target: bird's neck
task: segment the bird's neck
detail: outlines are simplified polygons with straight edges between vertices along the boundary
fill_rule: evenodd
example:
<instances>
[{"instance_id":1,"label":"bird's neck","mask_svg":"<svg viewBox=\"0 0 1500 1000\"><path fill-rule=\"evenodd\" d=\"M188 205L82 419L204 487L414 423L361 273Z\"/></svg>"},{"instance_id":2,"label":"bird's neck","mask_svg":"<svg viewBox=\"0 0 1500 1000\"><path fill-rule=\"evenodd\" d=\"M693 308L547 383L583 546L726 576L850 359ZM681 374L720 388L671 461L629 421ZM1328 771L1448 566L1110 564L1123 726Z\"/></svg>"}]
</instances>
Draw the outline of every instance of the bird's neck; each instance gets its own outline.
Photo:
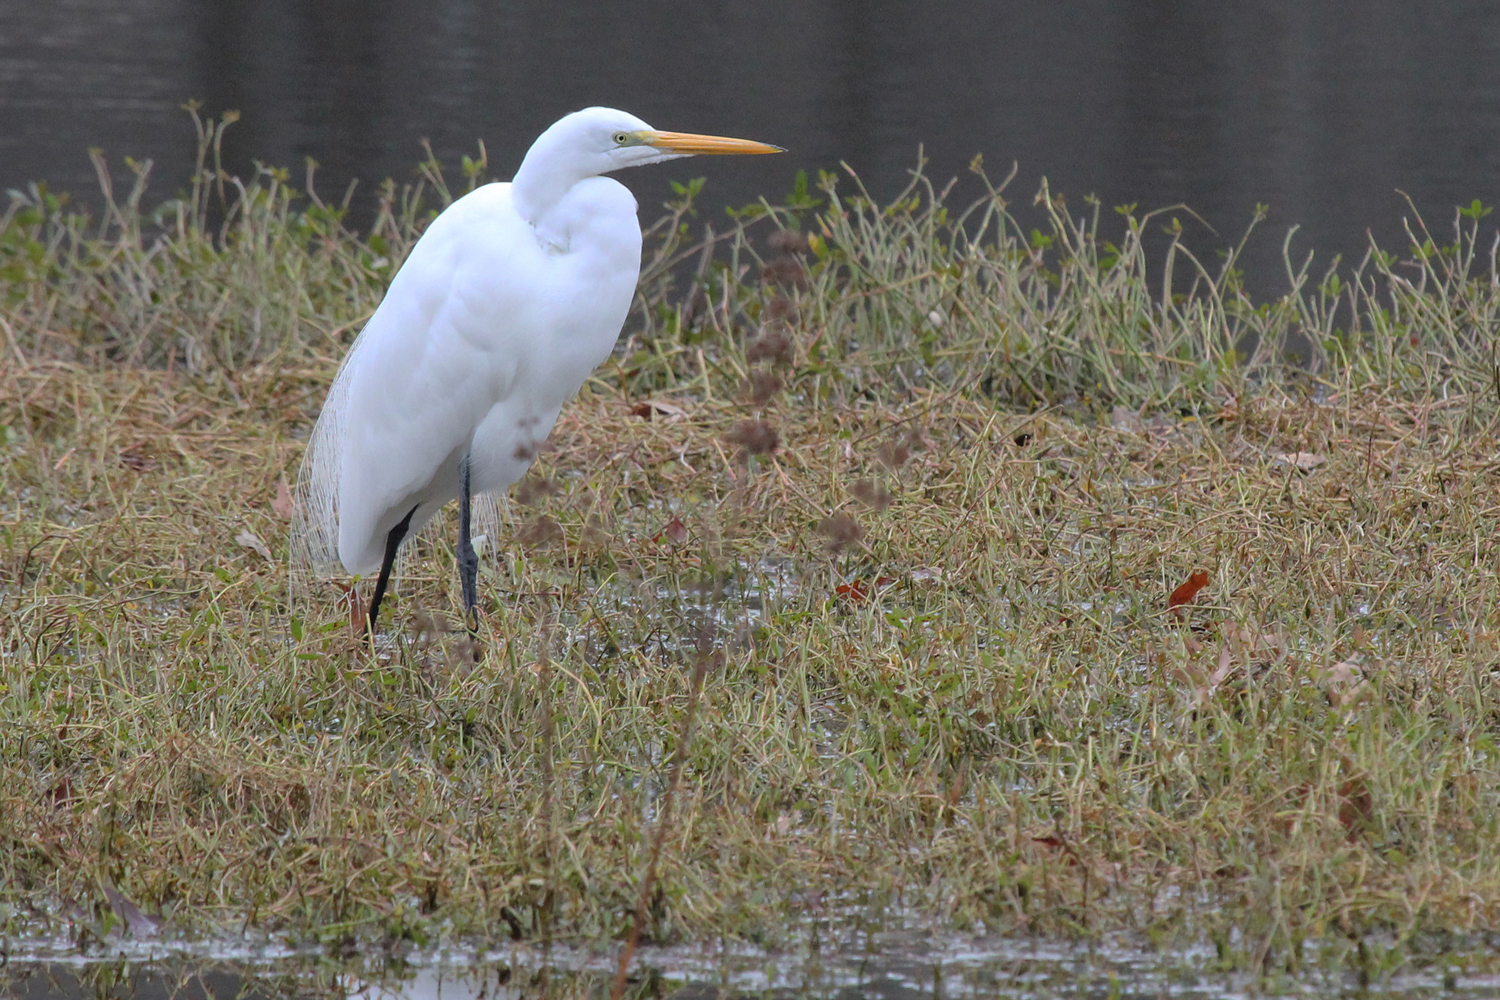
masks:
<instances>
[{"instance_id":1,"label":"bird's neck","mask_svg":"<svg viewBox=\"0 0 1500 1000\"><path fill-rule=\"evenodd\" d=\"M512 202L518 213L535 227L543 224L549 212L561 202L571 188L584 178L555 158L533 148L524 159L512 182Z\"/></svg>"}]
</instances>

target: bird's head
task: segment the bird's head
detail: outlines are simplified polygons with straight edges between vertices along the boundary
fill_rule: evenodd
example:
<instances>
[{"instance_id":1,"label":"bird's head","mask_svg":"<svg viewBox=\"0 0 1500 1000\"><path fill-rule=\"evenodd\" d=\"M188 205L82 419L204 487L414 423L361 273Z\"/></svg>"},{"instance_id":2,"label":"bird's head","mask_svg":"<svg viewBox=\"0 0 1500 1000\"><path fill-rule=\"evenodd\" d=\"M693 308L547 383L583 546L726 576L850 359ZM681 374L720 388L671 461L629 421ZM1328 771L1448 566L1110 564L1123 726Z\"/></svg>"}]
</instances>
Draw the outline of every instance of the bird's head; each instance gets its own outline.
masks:
<instances>
[{"instance_id":1,"label":"bird's head","mask_svg":"<svg viewBox=\"0 0 1500 1000\"><path fill-rule=\"evenodd\" d=\"M543 150L553 162L568 161L580 176L598 175L621 169L694 155L735 154L762 154L783 152L783 148L760 142L716 136L658 131L636 116L611 108L592 107L567 115L548 128L536 141L526 158Z\"/></svg>"}]
</instances>

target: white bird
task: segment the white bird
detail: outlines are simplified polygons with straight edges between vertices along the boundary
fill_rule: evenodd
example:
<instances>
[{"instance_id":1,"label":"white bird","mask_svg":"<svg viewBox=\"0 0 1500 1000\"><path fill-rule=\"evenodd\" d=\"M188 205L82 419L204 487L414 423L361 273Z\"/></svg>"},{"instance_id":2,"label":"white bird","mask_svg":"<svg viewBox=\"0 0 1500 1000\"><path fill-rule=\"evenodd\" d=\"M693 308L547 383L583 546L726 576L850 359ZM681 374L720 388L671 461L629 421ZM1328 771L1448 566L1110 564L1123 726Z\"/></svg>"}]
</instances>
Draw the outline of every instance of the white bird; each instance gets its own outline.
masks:
<instances>
[{"instance_id":1,"label":"white bird","mask_svg":"<svg viewBox=\"0 0 1500 1000\"><path fill-rule=\"evenodd\" d=\"M475 614L477 558L470 539L471 496L503 490L523 476L566 402L613 349L638 284L642 240L635 199L626 188L603 173L695 154L755 154L781 152L780 147L741 139L657 131L627 112L596 107L566 115L532 144L512 182L486 184L454 202L429 224L346 356L311 436L299 475L292 559L323 575L379 573L367 613L372 632L399 545L455 497L460 500L458 559L467 621Z\"/></svg>"}]
</instances>

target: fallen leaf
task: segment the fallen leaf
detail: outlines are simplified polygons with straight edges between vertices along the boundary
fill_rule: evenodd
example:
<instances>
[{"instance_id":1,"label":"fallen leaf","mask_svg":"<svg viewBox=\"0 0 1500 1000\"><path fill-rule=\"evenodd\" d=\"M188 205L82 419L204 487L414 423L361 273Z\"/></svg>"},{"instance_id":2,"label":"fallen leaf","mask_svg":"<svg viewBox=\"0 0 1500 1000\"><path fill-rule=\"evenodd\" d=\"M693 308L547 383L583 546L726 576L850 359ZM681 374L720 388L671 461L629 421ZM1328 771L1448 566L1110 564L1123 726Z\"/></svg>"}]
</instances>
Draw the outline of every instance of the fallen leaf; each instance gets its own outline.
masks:
<instances>
[{"instance_id":1,"label":"fallen leaf","mask_svg":"<svg viewBox=\"0 0 1500 1000\"><path fill-rule=\"evenodd\" d=\"M290 520L294 510L294 502L286 479L284 475L278 479L276 496L271 502L272 511L283 519Z\"/></svg>"},{"instance_id":2,"label":"fallen leaf","mask_svg":"<svg viewBox=\"0 0 1500 1000\"><path fill-rule=\"evenodd\" d=\"M252 549L268 561L272 561L272 555L267 545L254 533L246 529L238 533L234 540L240 545Z\"/></svg>"},{"instance_id":3,"label":"fallen leaf","mask_svg":"<svg viewBox=\"0 0 1500 1000\"><path fill-rule=\"evenodd\" d=\"M1220 650L1216 667L1208 679L1206 687L1210 692L1222 683L1228 676L1233 667L1233 656L1229 645L1224 645Z\"/></svg>"},{"instance_id":4,"label":"fallen leaf","mask_svg":"<svg viewBox=\"0 0 1500 1000\"><path fill-rule=\"evenodd\" d=\"M60 779L43 793L43 800L55 809L62 808L72 803L77 797L74 791L72 781L64 774Z\"/></svg>"},{"instance_id":5,"label":"fallen leaf","mask_svg":"<svg viewBox=\"0 0 1500 1000\"><path fill-rule=\"evenodd\" d=\"M341 591L341 602L347 611L351 631L357 636L364 636L367 626L367 617L364 601L355 586L338 581L333 581L334 586Z\"/></svg>"},{"instance_id":6,"label":"fallen leaf","mask_svg":"<svg viewBox=\"0 0 1500 1000\"><path fill-rule=\"evenodd\" d=\"M137 905L122 894L109 883L105 881L103 888L106 897L128 928L133 938L148 938L155 937L162 923L162 918L145 914Z\"/></svg>"},{"instance_id":7,"label":"fallen leaf","mask_svg":"<svg viewBox=\"0 0 1500 1000\"><path fill-rule=\"evenodd\" d=\"M835 595L857 603L867 600L869 595L869 586L864 581L856 580L848 584L840 584L835 589Z\"/></svg>"},{"instance_id":8,"label":"fallen leaf","mask_svg":"<svg viewBox=\"0 0 1500 1000\"><path fill-rule=\"evenodd\" d=\"M633 404L630 408L630 413L637 417L649 420L654 418L656 414L677 418L684 418L688 412L678 405L655 399L648 399Z\"/></svg>"},{"instance_id":9,"label":"fallen leaf","mask_svg":"<svg viewBox=\"0 0 1500 1000\"><path fill-rule=\"evenodd\" d=\"M1207 701L1228 677L1234 668L1234 656L1228 643L1220 647L1215 667L1195 690L1187 706L1190 710Z\"/></svg>"},{"instance_id":10,"label":"fallen leaf","mask_svg":"<svg viewBox=\"0 0 1500 1000\"><path fill-rule=\"evenodd\" d=\"M1259 630L1250 626L1227 628L1221 626L1221 633L1236 657L1246 664L1257 662L1263 663L1279 659L1284 655L1287 644L1279 629L1268 631Z\"/></svg>"},{"instance_id":11,"label":"fallen leaf","mask_svg":"<svg viewBox=\"0 0 1500 1000\"><path fill-rule=\"evenodd\" d=\"M875 579L873 586L867 581L860 579L854 580L847 584L842 584L835 587L835 594L839 597L858 603L867 600L874 588L883 588L898 582L896 578L887 576L880 576Z\"/></svg>"},{"instance_id":12,"label":"fallen leaf","mask_svg":"<svg viewBox=\"0 0 1500 1000\"><path fill-rule=\"evenodd\" d=\"M1292 466L1305 473L1310 472L1328 461L1326 457L1318 454L1306 452L1295 452L1293 453L1280 453L1275 456L1277 462Z\"/></svg>"},{"instance_id":13,"label":"fallen leaf","mask_svg":"<svg viewBox=\"0 0 1500 1000\"><path fill-rule=\"evenodd\" d=\"M1352 707L1370 692L1370 686L1358 664L1345 659L1324 670L1322 678L1322 686L1329 703L1336 709Z\"/></svg>"},{"instance_id":14,"label":"fallen leaf","mask_svg":"<svg viewBox=\"0 0 1500 1000\"><path fill-rule=\"evenodd\" d=\"M1199 591L1208 585L1209 578L1207 572L1200 570L1191 574L1185 582L1177 587L1171 594L1169 598L1168 609L1175 609L1192 601Z\"/></svg>"},{"instance_id":15,"label":"fallen leaf","mask_svg":"<svg viewBox=\"0 0 1500 1000\"><path fill-rule=\"evenodd\" d=\"M664 538L673 543L680 545L688 540L690 533L679 517L673 517L661 530L651 537L652 542L659 542Z\"/></svg>"}]
</instances>

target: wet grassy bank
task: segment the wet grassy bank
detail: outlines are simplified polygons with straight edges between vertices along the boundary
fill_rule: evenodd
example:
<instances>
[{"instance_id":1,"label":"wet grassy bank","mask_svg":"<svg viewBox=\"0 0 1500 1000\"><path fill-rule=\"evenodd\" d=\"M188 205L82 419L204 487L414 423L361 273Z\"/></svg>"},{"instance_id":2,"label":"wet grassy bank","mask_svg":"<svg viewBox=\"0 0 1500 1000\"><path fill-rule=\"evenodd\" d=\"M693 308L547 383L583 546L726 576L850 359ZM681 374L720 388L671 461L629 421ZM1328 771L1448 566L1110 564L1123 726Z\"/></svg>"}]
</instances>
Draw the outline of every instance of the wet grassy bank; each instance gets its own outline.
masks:
<instances>
[{"instance_id":1,"label":"wet grassy bank","mask_svg":"<svg viewBox=\"0 0 1500 1000\"><path fill-rule=\"evenodd\" d=\"M444 934L624 938L640 911L647 941L724 935L773 946L803 922L904 907L956 928L1071 937L1130 930L1163 947L1209 941L1236 967L1295 968L1309 938L1380 941L1347 953L1374 968L1495 925L1499 886L1494 673L1500 654L1497 284L1484 208L1331 276L1294 265L1286 297L1253 304L1240 292L1234 257L1201 261L1180 243L1150 260L1141 239L1174 216L1122 213L1123 240L1098 235L1112 209L1041 193L1051 230L1020 231L998 189L972 206L951 204L920 179L894 205L872 205L845 176L727 221L693 216L690 187L651 232L639 302L620 349L561 416L552 444L487 533L479 642L452 629L456 584L448 525L416 546L375 650L350 630L351 595L324 582L291 601L286 547L297 458L339 358L447 187L432 163L418 186L391 186L375 231L357 235L277 171L240 182L214 172L214 129L207 126L197 185L165 207L116 191L106 218L81 219L42 189L12 199L0 236L0 914L11 928L65 914L102 932L115 918L106 885L191 932L239 922L325 937L428 941ZM641 893L658 828L657 874ZM683 759L665 827L672 762Z\"/></svg>"}]
</instances>

